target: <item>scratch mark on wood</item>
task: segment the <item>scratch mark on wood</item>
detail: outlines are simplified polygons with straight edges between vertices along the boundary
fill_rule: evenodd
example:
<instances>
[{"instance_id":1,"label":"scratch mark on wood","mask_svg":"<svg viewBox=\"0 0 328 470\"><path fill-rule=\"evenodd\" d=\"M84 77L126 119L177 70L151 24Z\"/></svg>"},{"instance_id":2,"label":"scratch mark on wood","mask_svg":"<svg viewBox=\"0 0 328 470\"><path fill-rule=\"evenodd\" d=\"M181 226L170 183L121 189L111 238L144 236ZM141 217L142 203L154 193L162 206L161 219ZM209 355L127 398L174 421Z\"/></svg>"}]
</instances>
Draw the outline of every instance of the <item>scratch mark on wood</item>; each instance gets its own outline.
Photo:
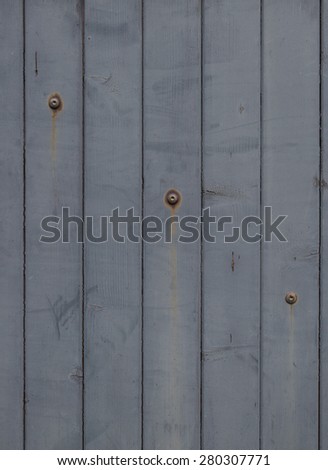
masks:
<instances>
[{"instance_id":1,"label":"scratch mark on wood","mask_svg":"<svg viewBox=\"0 0 328 470\"><path fill-rule=\"evenodd\" d=\"M38 76L38 55L36 50L35 53L35 76Z\"/></svg>"},{"instance_id":2,"label":"scratch mark on wood","mask_svg":"<svg viewBox=\"0 0 328 470\"><path fill-rule=\"evenodd\" d=\"M233 188L223 186L221 187L217 187L209 189L204 189L203 193L209 196L216 196L229 198L242 199L246 199L246 195L241 191Z\"/></svg>"},{"instance_id":3,"label":"scratch mark on wood","mask_svg":"<svg viewBox=\"0 0 328 470\"><path fill-rule=\"evenodd\" d=\"M236 345L230 344L230 345L219 347L204 351L202 355L204 361L215 361L224 359L228 355L226 354L231 354L235 355L238 359L244 360L244 355L239 352L241 351L250 349L256 351L256 345Z\"/></svg>"},{"instance_id":4,"label":"scratch mark on wood","mask_svg":"<svg viewBox=\"0 0 328 470\"><path fill-rule=\"evenodd\" d=\"M109 76L96 76L94 75L89 77L92 78L93 80L100 81L103 85L107 85L110 82L112 78L112 74L107 75Z\"/></svg>"},{"instance_id":5,"label":"scratch mark on wood","mask_svg":"<svg viewBox=\"0 0 328 470\"><path fill-rule=\"evenodd\" d=\"M319 188L326 189L328 187L328 183L326 182L324 178L321 178L321 181L318 177L314 177L313 180L313 185L315 188Z\"/></svg>"},{"instance_id":6,"label":"scratch mark on wood","mask_svg":"<svg viewBox=\"0 0 328 470\"><path fill-rule=\"evenodd\" d=\"M56 301L52 303L48 296L46 296L50 309L53 315L54 320L58 339L60 339L61 333L62 328L65 328L66 324L72 317L75 313L75 307L78 307L80 303L80 290L78 290L76 296L71 300L64 300L63 296L59 295L56 300Z\"/></svg>"},{"instance_id":7,"label":"scratch mark on wood","mask_svg":"<svg viewBox=\"0 0 328 470\"><path fill-rule=\"evenodd\" d=\"M93 304L88 304L88 308L90 308L89 313L93 313L98 312L104 310L104 307L99 305Z\"/></svg>"},{"instance_id":8,"label":"scratch mark on wood","mask_svg":"<svg viewBox=\"0 0 328 470\"><path fill-rule=\"evenodd\" d=\"M76 367L69 375L69 379L73 380L74 382L81 383L83 378L83 373L81 368L80 367Z\"/></svg>"}]
</instances>

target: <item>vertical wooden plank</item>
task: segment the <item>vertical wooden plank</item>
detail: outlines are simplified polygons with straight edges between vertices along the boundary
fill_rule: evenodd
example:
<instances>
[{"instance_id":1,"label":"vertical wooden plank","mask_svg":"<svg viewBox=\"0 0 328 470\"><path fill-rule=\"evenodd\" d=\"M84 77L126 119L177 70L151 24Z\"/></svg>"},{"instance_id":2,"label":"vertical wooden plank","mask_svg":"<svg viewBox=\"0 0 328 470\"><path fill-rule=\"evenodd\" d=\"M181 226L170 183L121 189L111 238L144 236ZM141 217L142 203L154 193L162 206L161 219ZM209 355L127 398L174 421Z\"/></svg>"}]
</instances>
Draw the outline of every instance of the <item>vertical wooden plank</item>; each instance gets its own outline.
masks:
<instances>
[{"instance_id":1,"label":"vertical wooden plank","mask_svg":"<svg viewBox=\"0 0 328 470\"><path fill-rule=\"evenodd\" d=\"M114 208L118 207L121 214L133 206L136 216L141 214L141 143L141 114L142 34L141 27L142 3L138 0L86 0L85 49L85 216L93 216L98 225L100 216L109 215ZM141 447L141 244L128 241L120 244L111 239L107 243L99 244L88 243L85 247L85 401L85 441L87 449L132 449Z\"/></svg>"},{"instance_id":2,"label":"vertical wooden plank","mask_svg":"<svg viewBox=\"0 0 328 470\"><path fill-rule=\"evenodd\" d=\"M204 207L210 209L212 216L233 216L234 224L239 225L245 216L260 216L260 124L260 0L205 0L204 7L203 84L204 109L203 116L204 154L203 158L204 172ZM225 243L218 233L215 243L204 242L203 254L203 446L208 449L257 449L259 444L259 389L258 384L260 297L260 243L246 243L240 239L235 243Z\"/></svg>"},{"instance_id":3,"label":"vertical wooden plank","mask_svg":"<svg viewBox=\"0 0 328 470\"><path fill-rule=\"evenodd\" d=\"M0 237L0 251L1 255L0 272L0 316L1 320L0 339L0 381L1 385L0 404L0 449L20 449L23 445L23 251L23 100L23 5L22 1L13 2L9 0L0 2L0 37L1 41L0 58L1 63L0 96L1 107L0 124L1 157L0 162L0 214L1 218Z\"/></svg>"},{"instance_id":4,"label":"vertical wooden plank","mask_svg":"<svg viewBox=\"0 0 328 470\"><path fill-rule=\"evenodd\" d=\"M144 216L154 215L160 217L163 221L173 213L181 217L186 215L199 216L201 205L201 166L200 159L201 99L201 2L196 0L146 0L144 4ZM144 447L155 449L199 449L200 399L200 307L200 242L184 244L177 242L177 230L172 243L159 242L155 244L144 243L144 403ZM177 188L182 193L182 202L179 208L170 210L163 203L164 193L171 188Z\"/></svg>"},{"instance_id":5,"label":"vertical wooden plank","mask_svg":"<svg viewBox=\"0 0 328 470\"><path fill-rule=\"evenodd\" d=\"M275 215L287 213L288 219L283 225L283 231L289 242L280 244L276 239L273 243L263 243L262 340L262 448L267 449L316 449L318 441L318 271L319 187L319 55L320 45L319 0L309 2L305 0L264 0L263 10L263 205L272 206ZM298 296L297 304L290 306L285 301L285 293L294 290Z\"/></svg>"},{"instance_id":6,"label":"vertical wooden plank","mask_svg":"<svg viewBox=\"0 0 328 470\"><path fill-rule=\"evenodd\" d=\"M321 127L321 153L322 171L320 183L321 197L321 248L320 252L321 258L321 274L320 278L321 284L320 289L321 295L320 350L320 436L320 449L328 449L328 313L327 315L328 299L327 287L328 279L328 264L327 260L328 246L328 227L327 206L328 202L327 193L328 171L328 158L327 154L328 142L327 130L328 122L328 0L321 1L322 8L321 15L321 37L322 41L321 46L321 114L322 118Z\"/></svg>"},{"instance_id":7,"label":"vertical wooden plank","mask_svg":"<svg viewBox=\"0 0 328 470\"><path fill-rule=\"evenodd\" d=\"M80 1L26 0L26 227L27 252L26 281L27 308L26 321L26 447L34 449L76 449L81 447L81 401L82 396L81 345L81 246L74 241L65 244L60 241L55 244L40 243L40 220L47 215L61 216L62 206L69 207L72 214L81 215L81 176L82 134L81 127L82 107L81 16ZM60 93L63 101L63 109L53 113L48 104L48 96L55 92Z\"/></svg>"}]
</instances>

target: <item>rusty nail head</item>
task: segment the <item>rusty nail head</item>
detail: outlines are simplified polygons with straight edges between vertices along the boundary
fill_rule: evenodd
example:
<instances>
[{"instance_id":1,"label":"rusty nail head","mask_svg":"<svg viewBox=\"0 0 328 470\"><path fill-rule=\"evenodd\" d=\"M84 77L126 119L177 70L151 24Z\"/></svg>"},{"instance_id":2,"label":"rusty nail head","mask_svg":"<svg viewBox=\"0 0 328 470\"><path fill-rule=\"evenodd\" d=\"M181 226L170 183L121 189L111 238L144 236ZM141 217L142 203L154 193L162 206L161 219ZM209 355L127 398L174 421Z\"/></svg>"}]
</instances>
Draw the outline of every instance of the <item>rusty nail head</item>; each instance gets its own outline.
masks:
<instances>
[{"instance_id":1,"label":"rusty nail head","mask_svg":"<svg viewBox=\"0 0 328 470\"><path fill-rule=\"evenodd\" d=\"M60 107L61 103L60 98L57 96L51 96L48 103L50 108L54 110L58 109Z\"/></svg>"},{"instance_id":2,"label":"rusty nail head","mask_svg":"<svg viewBox=\"0 0 328 470\"><path fill-rule=\"evenodd\" d=\"M286 296L285 297L285 301L289 304L291 305L296 303L297 301L297 295L296 293L291 291L292 292L287 292Z\"/></svg>"},{"instance_id":3,"label":"rusty nail head","mask_svg":"<svg viewBox=\"0 0 328 470\"><path fill-rule=\"evenodd\" d=\"M180 195L179 194L176 190L172 189L166 193L166 200L168 204L173 206L177 204L178 203L180 199Z\"/></svg>"}]
</instances>

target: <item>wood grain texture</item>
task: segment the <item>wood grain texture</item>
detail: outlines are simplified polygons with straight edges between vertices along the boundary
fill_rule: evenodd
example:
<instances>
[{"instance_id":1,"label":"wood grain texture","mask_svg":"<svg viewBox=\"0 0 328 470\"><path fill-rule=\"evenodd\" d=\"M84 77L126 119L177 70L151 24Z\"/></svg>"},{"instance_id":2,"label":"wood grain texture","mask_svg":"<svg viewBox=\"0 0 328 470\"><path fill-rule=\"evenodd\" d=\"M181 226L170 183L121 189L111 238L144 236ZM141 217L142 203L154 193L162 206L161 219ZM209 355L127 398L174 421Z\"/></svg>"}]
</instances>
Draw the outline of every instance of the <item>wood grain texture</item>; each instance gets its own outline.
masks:
<instances>
[{"instance_id":1,"label":"wood grain texture","mask_svg":"<svg viewBox=\"0 0 328 470\"><path fill-rule=\"evenodd\" d=\"M203 124L204 146L203 150L204 186L203 204L217 217L232 216L234 224L240 224L243 218L250 215L259 216L260 212L260 8L260 0L245 1L241 0L204 0L203 82L204 112ZM259 385L260 249L260 243L247 243L242 240L231 244L223 242L223 237L213 227L212 234L217 236L215 243L204 242L203 251L203 447L209 449L257 449L259 444ZM231 227L226 229L226 234L230 233Z\"/></svg>"},{"instance_id":2,"label":"wood grain texture","mask_svg":"<svg viewBox=\"0 0 328 470\"><path fill-rule=\"evenodd\" d=\"M328 0L1 0L0 5L0 103L0 217L0 449L199 449L317 449L328 449L328 279L327 154ZM71 215L94 216L94 237L100 235L100 218L118 207L121 215L133 207L135 215L158 216L164 221L171 216L200 216L202 207L210 207L212 216L232 216L236 226L248 215L263 216L265 206L273 206L273 216L289 215L280 228L289 242L224 243L222 233L215 242L178 243L179 229L173 229L173 242L139 243L113 241L110 226L105 243L76 243L76 225L71 222L70 243L40 243L42 217L62 215L62 207L68 207ZM175 209L164 204L164 193L175 187L183 197ZM64 106L54 113L47 103L52 93L60 94ZM284 300L288 291L295 291L299 299L292 307Z\"/></svg>"},{"instance_id":3,"label":"wood grain texture","mask_svg":"<svg viewBox=\"0 0 328 470\"><path fill-rule=\"evenodd\" d=\"M69 207L71 214L81 215L82 149L82 87L81 14L79 1L27 0L26 5L26 241L26 309L26 447L30 449L79 449L82 444L82 395L81 346L82 342L81 325L81 246L75 242L72 228L72 243L64 244L60 241L55 244L40 243L40 220L47 215L61 215L62 206ZM54 114L48 106L48 95L59 92L63 101L63 109Z\"/></svg>"},{"instance_id":4,"label":"wood grain texture","mask_svg":"<svg viewBox=\"0 0 328 470\"><path fill-rule=\"evenodd\" d=\"M200 156L201 100L201 2L194 0L145 0L144 5L144 215L158 215L163 221L174 212L178 216L191 215L199 217L201 206L201 160ZM144 244L144 375L143 428L145 449L197 449L200 443L200 242L184 244L177 242L178 232L175 232L172 243ZM182 205L174 211L166 207L163 202L164 194L171 188L177 188L182 194Z\"/></svg>"},{"instance_id":5,"label":"wood grain texture","mask_svg":"<svg viewBox=\"0 0 328 470\"><path fill-rule=\"evenodd\" d=\"M263 0L263 177L262 181L263 205L272 206L274 214L289 214L282 228L289 243L263 243L262 280L262 420L262 448L267 449L316 449L318 442L318 284L319 192L316 182L319 175L319 60L320 43L319 1L293 0ZM299 297L297 303L291 307L285 301L286 291L295 291Z\"/></svg>"},{"instance_id":6,"label":"wood grain texture","mask_svg":"<svg viewBox=\"0 0 328 470\"><path fill-rule=\"evenodd\" d=\"M321 2L322 7L321 16L322 38L321 63L321 113L322 119L321 126L321 147L322 171L319 190L321 190L321 248L320 252L321 260L321 290L321 302L320 343L320 371L321 373L320 380L320 449L328 449L328 294L327 290L328 280L328 264L327 260L328 252L328 219L327 215L328 203L327 193L328 171L328 159L327 155L328 143L327 135L328 123L328 4L327 0Z\"/></svg>"},{"instance_id":7,"label":"wood grain texture","mask_svg":"<svg viewBox=\"0 0 328 470\"><path fill-rule=\"evenodd\" d=\"M91 0L86 2L85 49L85 215L94 216L97 224L101 215L109 215L116 206L122 215L131 207L140 215L142 190L141 177L142 119L141 115L142 37L141 25L142 3L138 0ZM85 250L85 445L87 449L133 449L141 447L141 243L126 242L121 244L111 239L105 244L86 243Z\"/></svg>"},{"instance_id":8,"label":"wood grain texture","mask_svg":"<svg viewBox=\"0 0 328 470\"><path fill-rule=\"evenodd\" d=\"M0 91L1 112L0 119L0 139L1 143L0 164L0 215L1 219L0 232L0 319L1 323L0 334L0 382L1 386L0 401L0 449L21 449L23 445L23 261L23 103L23 5L22 1L13 2L9 0L0 2L0 38L1 42L0 55L1 68Z\"/></svg>"}]
</instances>

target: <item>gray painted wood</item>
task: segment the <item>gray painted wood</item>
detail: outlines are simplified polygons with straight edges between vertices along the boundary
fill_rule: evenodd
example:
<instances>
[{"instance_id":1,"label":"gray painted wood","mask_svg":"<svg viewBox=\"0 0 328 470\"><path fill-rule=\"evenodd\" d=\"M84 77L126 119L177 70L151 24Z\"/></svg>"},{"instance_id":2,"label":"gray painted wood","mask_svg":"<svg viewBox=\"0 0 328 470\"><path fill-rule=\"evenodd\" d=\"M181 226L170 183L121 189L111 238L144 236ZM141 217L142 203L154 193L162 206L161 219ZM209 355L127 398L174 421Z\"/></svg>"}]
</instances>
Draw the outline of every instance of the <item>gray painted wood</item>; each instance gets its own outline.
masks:
<instances>
[{"instance_id":1,"label":"gray painted wood","mask_svg":"<svg viewBox=\"0 0 328 470\"><path fill-rule=\"evenodd\" d=\"M145 0L144 5L144 215L156 215L165 220L173 212L163 204L164 193L171 188L177 188L182 194L182 205L175 211L175 215L200 215L201 161L200 157L201 103L201 21L200 2L195 0ZM172 243L144 244L144 333L143 337L144 355L143 400L144 420L144 447L156 449L197 449L200 443L200 242L186 244L176 243L177 231Z\"/></svg>"},{"instance_id":2,"label":"gray painted wood","mask_svg":"<svg viewBox=\"0 0 328 470\"><path fill-rule=\"evenodd\" d=\"M1 104L0 129L1 152L0 157L0 216L1 220L0 231L0 316L1 320L0 337L0 382L1 386L0 401L0 449L21 449L23 445L23 5L21 1L14 2L7 0L0 3L0 34L1 46L0 51L1 73L0 100Z\"/></svg>"},{"instance_id":3,"label":"gray painted wood","mask_svg":"<svg viewBox=\"0 0 328 470\"><path fill-rule=\"evenodd\" d=\"M82 146L81 113L82 107L81 14L78 1L28 0L26 4L26 239L27 246L26 257L26 383L27 402L26 407L26 447L32 449L76 449L81 447L82 432L81 327L82 320L81 303L81 245L74 243L63 244L60 240L57 244L40 243L40 220L47 215L60 215L62 206L68 206L72 214L81 215L81 152ZM55 91L61 94L64 108L54 116L48 105L48 96Z\"/></svg>"},{"instance_id":4,"label":"gray painted wood","mask_svg":"<svg viewBox=\"0 0 328 470\"><path fill-rule=\"evenodd\" d=\"M327 205L328 201L327 196L328 168L327 152L328 146L327 134L328 116L328 12L328 4L327 0L323 0L321 16L322 34L321 69L322 73L321 92L322 129L321 134L321 141L322 145L321 150L322 159L321 192L321 249L320 253L321 257L321 293L320 352L320 370L321 374L320 381L320 447L323 449L328 449L328 302L328 295L327 291L328 279L328 265L327 261L328 251L328 228Z\"/></svg>"},{"instance_id":5,"label":"gray painted wood","mask_svg":"<svg viewBox=\"0 0 328 470\"><path fill-rule=\"evenodd\" d=\"M214 216L233 216L235 224L240 224L243 218L250 215L260 215L260 45L260 0L227 0L206 0L204 4L203 86L204 108L203 132L204 146L203 151L204 187L203 204ZM259 444L259 351L260 243L249 244L241 240L233 244L224 243L223 236L218 235L215 243L204 243L203 250L203 447L209 449L257 449ZM226 233L230 233L231 227L227 226ZM211 233L216 234L215 225Z\"/></svg>"},{"instance_id":6,"label":"gray painted wood","mask_svg":"<svg viewBox=\"0 0 328 470\"><path fill-rule=\"evenodd\" d=\"M0 243L0 449L39 449L137 449L258 448L312 449L328 447L328 350L326 238L327 173L326 151L327 53L328 0L25 0L25 42L24 37L24 1L0 1L1 74ZM75 215L108 216L114 207L165 218L171 215L200 215L202 204L218 216L232 215L237 224L245 215L258 215L265 205L273 206L274 215L289 214L282 227L289 243L224 244L221 236L216 243L177 244L178 230L174 231L174 243L90 243L40 244L40 220L51 213L60 216L64 205ZM182 204L174 210L162 202L166 191L173 187L182 192ZM64 109L54 114L48 107L48 96L54 92L62 94ZM284 301L287 291L296 291L299 301L292 307ZM24 234L24 169L26 173L25 188L26 222ZM320 83L320 42L323 46ZM320 176L320 140L323 172ZM70 235L75 240L76 228L72 227ZM320 85L322 129L320 134ZM321 249L318 241L321 220Z\"/></svg>"},{"instance_id":7,"label":"gray painted wood","mask_svg":"<svg viewBox=\"0 0 328 470\"><path fill-rule=\"evenodd\" d=\"M318 442L318 263L319 195L317 181L319 174L319 55L320 48L319 11L319 1L291 0L264 0L263 7L263 163L262 180L263 204L273 206L274 215L288 214L288 219L282 226L289 243L264 243L262 266L262 410L262 448L267 449L316 449ZM296 291L299 301L292 307L283 300L287 291Z\"/></svg>"},{"instance_id":8,"label":"gray painted wood","mask_svg":"<svg viewBox=\"0 0 328 470\"><path fill-rule=\"evenodd\" d=\"M123 215L131 206L137 215L141 214L142 122L141 109L142 89L141 85L142 31L142 3L137 0L91 0L86 2L85 55L85 215L93 216L99 224L99 216L109 214L117 206ZM85 445L87 449L132 449L141 447L141 244L132 242L118 243L112 240L101 245L89 243L85 246L85 291L86 295L85 316Z\"/></svg>"}]
</instances>

